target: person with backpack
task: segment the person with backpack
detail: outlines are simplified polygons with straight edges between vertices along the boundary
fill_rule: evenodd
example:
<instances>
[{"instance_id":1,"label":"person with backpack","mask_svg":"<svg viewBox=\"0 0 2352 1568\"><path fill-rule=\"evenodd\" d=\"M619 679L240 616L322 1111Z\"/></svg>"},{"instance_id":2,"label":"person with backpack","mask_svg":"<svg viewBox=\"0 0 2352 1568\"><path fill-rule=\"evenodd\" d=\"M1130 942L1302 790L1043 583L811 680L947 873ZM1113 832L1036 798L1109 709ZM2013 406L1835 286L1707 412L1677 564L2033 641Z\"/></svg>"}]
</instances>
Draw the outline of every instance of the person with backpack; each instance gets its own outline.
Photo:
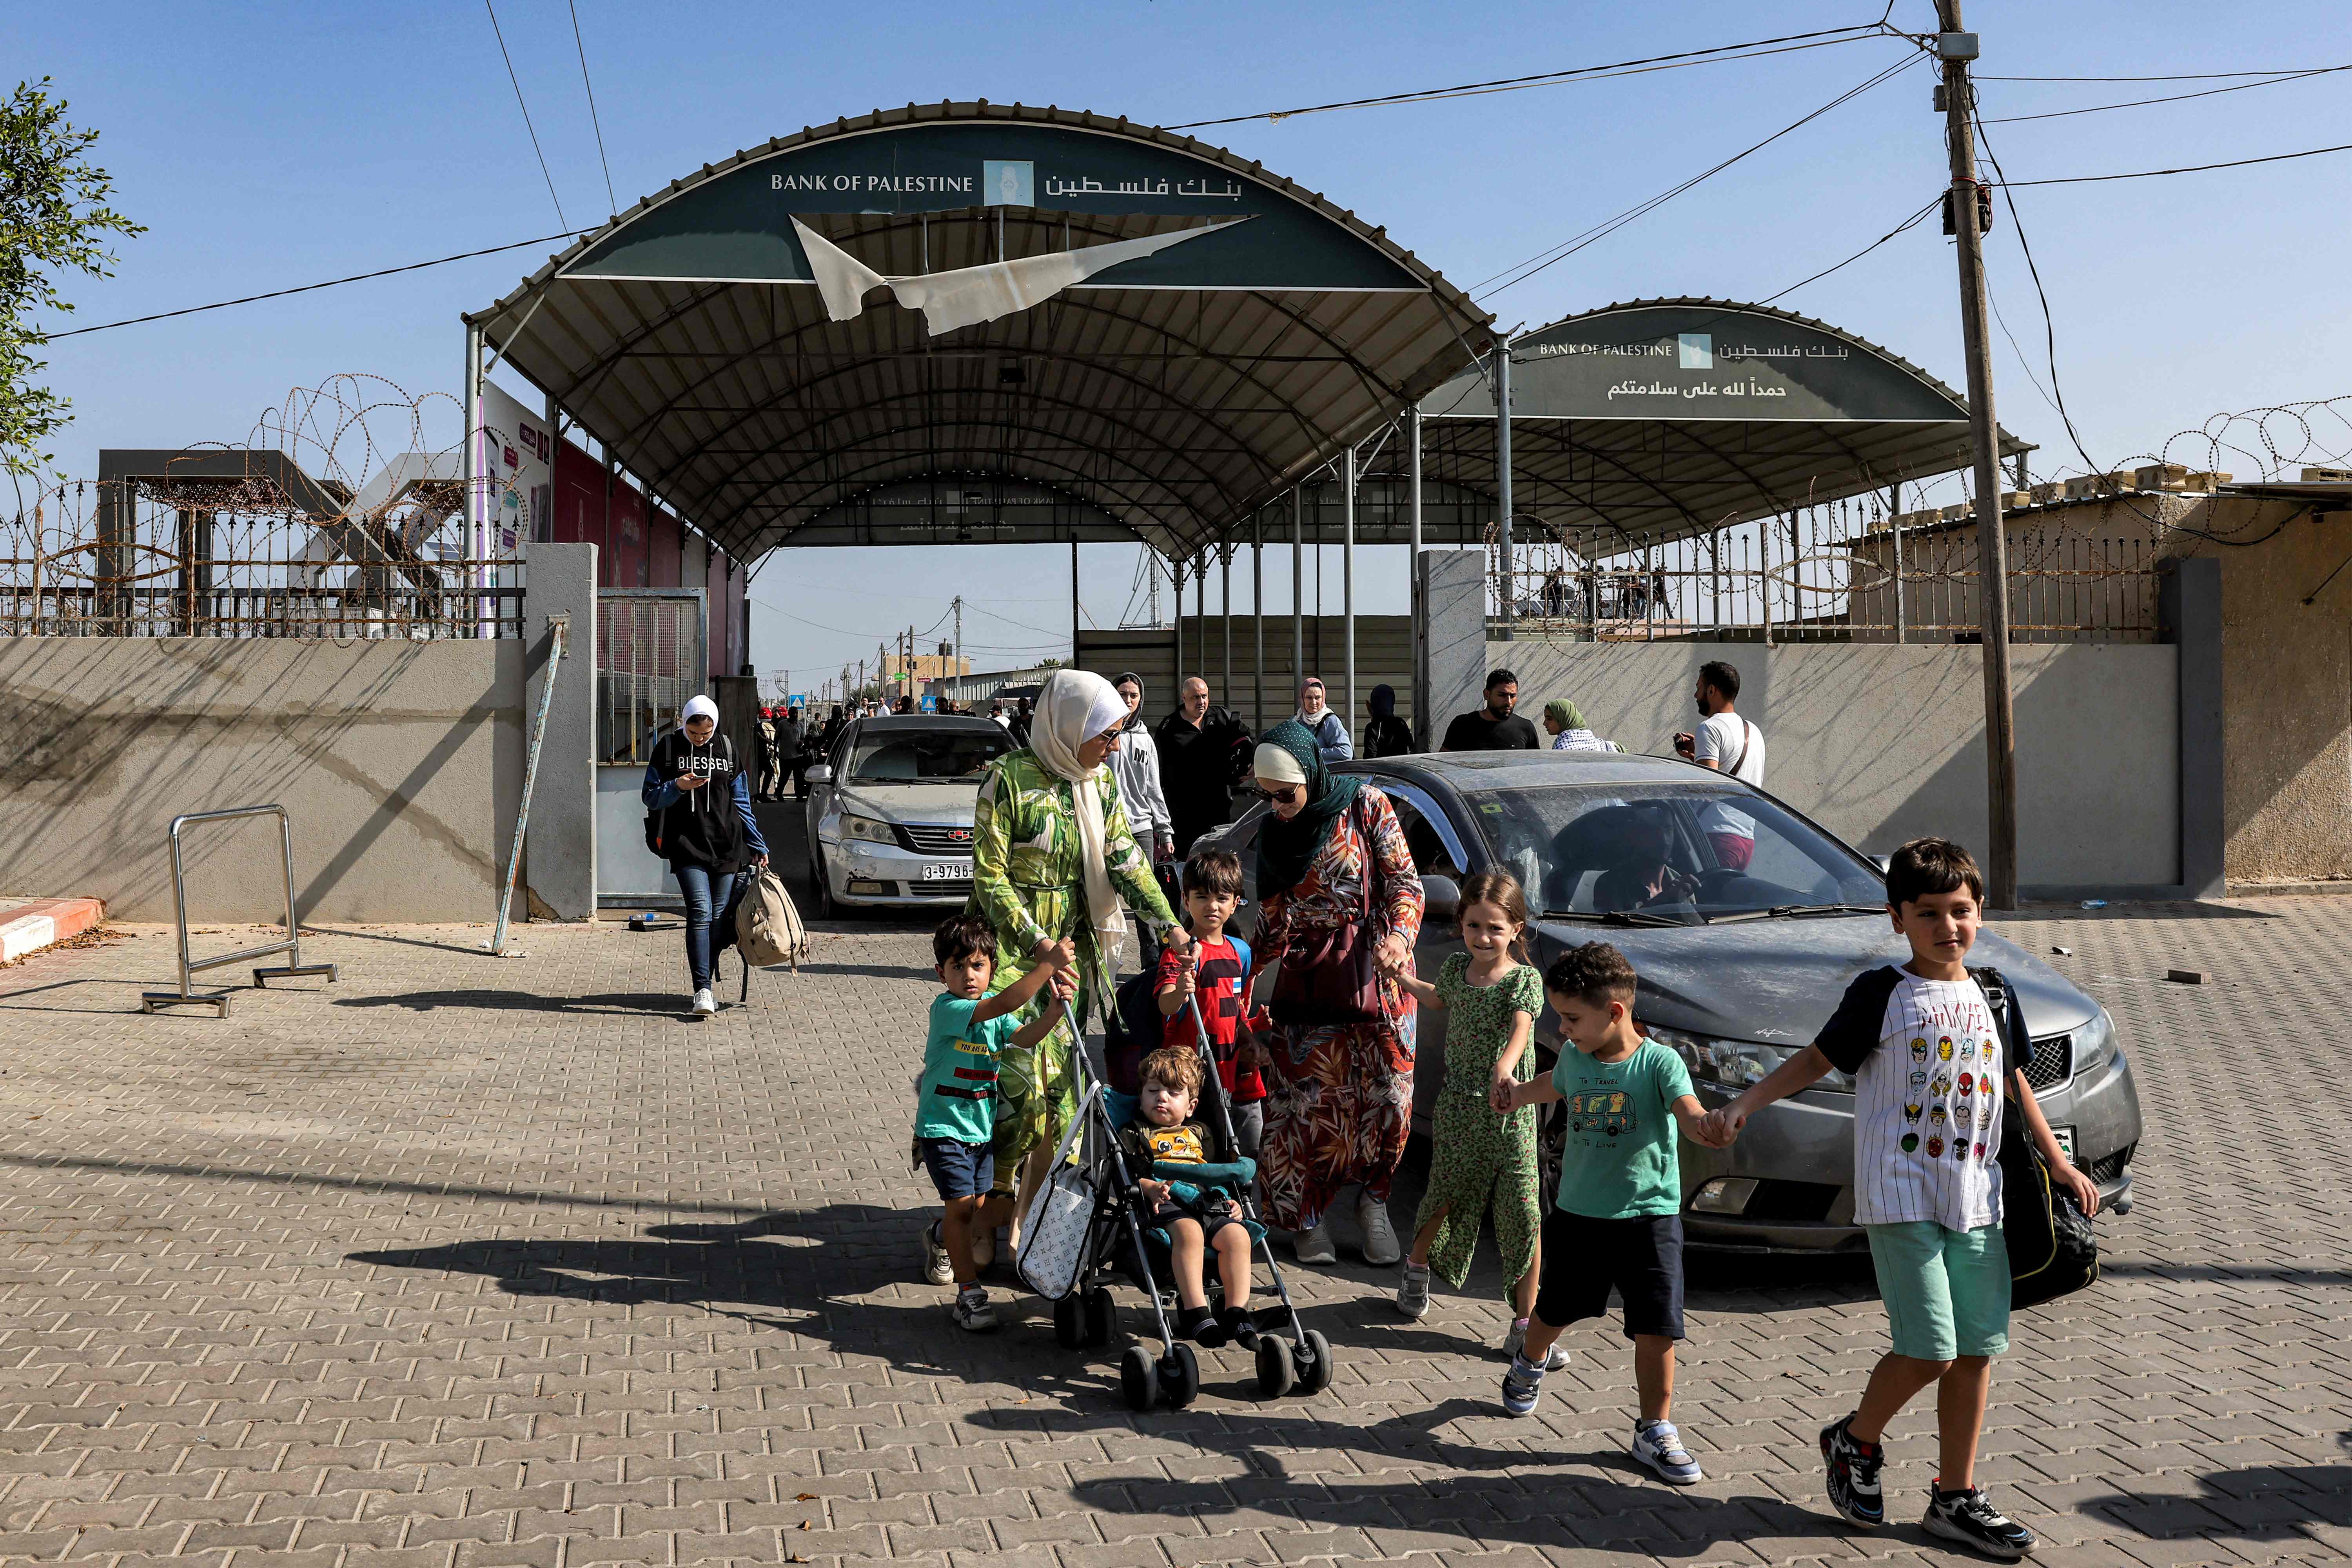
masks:
<instances>
[{"instance_id":1,"label":"person with backpack","mask_svg":"<svg viewBox=\"0 0 2352 1568\"><path fill-rule=\"evenodd\" d=\"M748 783L728 737L719 732L717 706L707 695L697 695L685 703L679 727L662 736L655 747L641 789L648 848L667 863L686 902L685 941L692 990L689 1012L698 1019L717 1011L712 987L712 923L729 906L735 878L747 865L766 866L769 853L753 814Z\"/></svg>"}]
</instances>

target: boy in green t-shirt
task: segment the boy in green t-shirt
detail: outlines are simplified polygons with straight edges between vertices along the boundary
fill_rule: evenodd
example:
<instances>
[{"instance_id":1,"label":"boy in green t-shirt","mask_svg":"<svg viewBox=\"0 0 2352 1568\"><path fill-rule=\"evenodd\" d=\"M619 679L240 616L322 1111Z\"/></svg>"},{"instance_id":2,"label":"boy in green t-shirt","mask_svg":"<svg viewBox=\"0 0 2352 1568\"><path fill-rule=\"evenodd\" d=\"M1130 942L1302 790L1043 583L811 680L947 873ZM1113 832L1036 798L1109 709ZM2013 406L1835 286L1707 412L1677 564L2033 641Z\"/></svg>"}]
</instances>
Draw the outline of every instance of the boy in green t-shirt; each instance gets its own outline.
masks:
<instances>
[{"instance_id":1,"label":"boy in green t-shirt","mask_svg":"<svg viewBox=\"0 0 2352 1568\"><path fill-rule=\"evenodd\" d=\"M1534 1408L1553 1343L1567 1324L1603 1314L1612 1285L1623 1297L1625 1333L1633 1340L1640 1408L1633 1455L1669 1483L1695 1485L1703 1475L1670 1420L1675 1342L1685 1337L1681 1179L1675 1123L1700 1142L1713 1137L1681 1058L1642 1033L1630 1014L1636 992L1636 973L1619 949L1596 942L1566 951L1545 973L1545 990L1568 1043L1549 1077L1511 1086L1511 1108L1568 1100L1566 1133L1555 1209L1542 1223L1539 1285L1528 1332L1502 1383L1505 1409L1521 1415Z\"/></svg>"},{"instance_id":2,"label":"boy in green t-shirt","mask_svg":"<svg viewBox=\"0 0 2352 1568\"><path fill-rule=\"evenodd\" d=\"M973 1242L1012 1215L1010 1195L987 1196L992 1181L997 1055L1008 1045L1029 1048L1044 1038L1058 1018L1058 1007L1046 1006L1024 1026L1014 1016L1050 982L1059 1004L1075 995L1073 943L1066 940L1049 946L1034 967L993 996L986 994L994 973L997 945L993 929L979 917L959 914L943 921L934 932L935 966L946 988L931 1004L924 1063L917 1086L916 1147L945 1205L941 1218L924 1227L925 1276L934 1284L957 1283L952 1320L969 1331L993 1328L999 1321L978 1278Z\"/></svg>"}]
</instances>

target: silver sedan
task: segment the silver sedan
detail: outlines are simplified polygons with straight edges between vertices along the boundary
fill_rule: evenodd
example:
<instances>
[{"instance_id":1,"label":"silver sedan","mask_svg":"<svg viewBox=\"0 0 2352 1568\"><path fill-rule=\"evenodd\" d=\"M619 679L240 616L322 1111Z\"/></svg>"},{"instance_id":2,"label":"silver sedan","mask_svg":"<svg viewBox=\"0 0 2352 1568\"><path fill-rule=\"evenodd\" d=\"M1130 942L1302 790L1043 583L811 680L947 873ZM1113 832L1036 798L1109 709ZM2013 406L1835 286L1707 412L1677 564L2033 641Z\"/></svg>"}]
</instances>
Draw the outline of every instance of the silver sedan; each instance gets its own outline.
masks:
<instances>
[{"instance_id":1,"label":"silver sedan","mask_svg":"<svg viewBox=\"0 0 2352 1568\"><path fill-rule=\"evenodd\" d=\"M814 914L824 919L849 907L936 909L960 906L971 892L974 809L980 778L988 763L1014 748L1007 731L987 720L957 716L900 715L860 719L846 727L825 759L808 769L805 813Z\"/></svg>"}]
</instances>

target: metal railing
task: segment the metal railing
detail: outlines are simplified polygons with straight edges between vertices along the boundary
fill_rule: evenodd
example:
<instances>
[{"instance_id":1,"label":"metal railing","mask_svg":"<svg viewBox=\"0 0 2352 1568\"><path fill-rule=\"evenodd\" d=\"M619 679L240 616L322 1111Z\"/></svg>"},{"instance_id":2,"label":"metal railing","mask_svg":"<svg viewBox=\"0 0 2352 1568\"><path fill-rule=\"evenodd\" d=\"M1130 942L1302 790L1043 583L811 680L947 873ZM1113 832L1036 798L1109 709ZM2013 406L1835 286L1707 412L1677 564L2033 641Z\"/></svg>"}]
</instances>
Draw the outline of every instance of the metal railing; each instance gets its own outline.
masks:
<instances>
[{"instance_id":1,"label":"metal railing","mask_svg":"<svg viewBox=\"0 0 2352 1568\"><path fill-rule=\"evenodd\" d=\"M1597 530L1546 536L1515 547L1507 572L1496 546L1488 551L1488 611L1499 620L1507 604L1516 636L1567 641L1971 642L1980 632L1980 605L1973 523L1897 530L1882 515L1866 518L1824 509L1673 542L1630 549L1622 537ZM2012 640L2022 643L2154 641L2158 634L2158 540L2143 535L2034 529L2022 518L2011 531L2009 589Z\"/></svg>"},{"instance_id":2,"label":"metal railing","mask_svg":"<svg viewBox=\"0 0 2352 1568\"><path fill-rule=\"evenodd\" d=\"M229 1016L231 991L197 994L190 984L195 973L285 952L291 961L287 965L254 967L254 986L264 987L268 979L319 975L333 983L339 976L335 963L304 964L301 960L291 860L290 820L283 806L276 804L187 814L173 817L168 832L177 934L178 985L177 992L142 992L142 1012L152 1014L162 1007L180 1005L211 1005L221 1019ZM279 820L286 910L285 940L198 960L190 955L182 838L184 828L193 824L254 817L273 815Z\"/></svg>"}]
</instances>

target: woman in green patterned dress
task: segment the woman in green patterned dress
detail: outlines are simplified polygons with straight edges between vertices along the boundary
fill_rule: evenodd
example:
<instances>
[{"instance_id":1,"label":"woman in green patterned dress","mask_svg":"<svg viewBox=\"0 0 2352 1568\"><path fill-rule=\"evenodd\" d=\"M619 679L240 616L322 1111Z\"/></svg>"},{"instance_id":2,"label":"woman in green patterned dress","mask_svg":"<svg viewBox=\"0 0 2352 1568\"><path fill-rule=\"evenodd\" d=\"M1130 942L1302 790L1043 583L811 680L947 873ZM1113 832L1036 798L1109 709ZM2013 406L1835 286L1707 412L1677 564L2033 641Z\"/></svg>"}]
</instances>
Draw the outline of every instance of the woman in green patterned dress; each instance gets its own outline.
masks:
<instances>
[{"instance_id":1,"label":"woman in green patterned dress","mask_svg":"<svg viewBox=\"0 0 2352 1568\"><path fill-rule=\"evenodd\" d=\"M1047 677L1037 700L1028 747L991 763L981 784L975 814L972 907L996 930L1000 952L991 991L1001 990L1024 973L1045 949L1066 937L1076 940L1081 992L1071 1016L1083 1021L1092 1004L1108 1005L1113 963L1126 931L1122 900L1179 952L1191 944L1152 875L1150 857L1134 837L1106 759L1116 749L1127 706L1108 682L1092 672L1063 668ZM993 1143L993 1191L1020 1191L1015 1214L1023 1213L1044 1161L1075 1111L1074 1032L1066 1020L1031 1051L1007 1051L1000 1058Z\"/></svg>"}]
</instances>

